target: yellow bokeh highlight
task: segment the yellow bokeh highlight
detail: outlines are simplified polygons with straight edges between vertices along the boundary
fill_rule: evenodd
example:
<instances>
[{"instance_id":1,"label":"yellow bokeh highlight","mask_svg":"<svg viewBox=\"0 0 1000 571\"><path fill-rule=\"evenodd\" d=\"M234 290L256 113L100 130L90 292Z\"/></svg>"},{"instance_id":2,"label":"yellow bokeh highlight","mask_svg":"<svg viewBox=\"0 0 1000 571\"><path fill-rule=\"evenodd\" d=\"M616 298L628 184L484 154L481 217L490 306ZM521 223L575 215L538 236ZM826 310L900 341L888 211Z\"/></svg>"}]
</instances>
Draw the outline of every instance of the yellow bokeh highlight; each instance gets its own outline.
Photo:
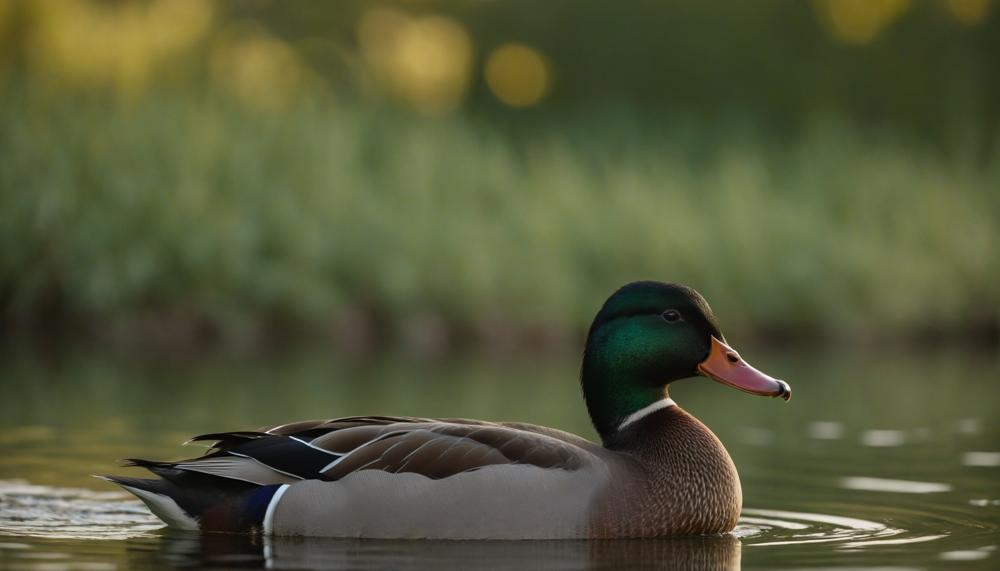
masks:
<instances>
[{"instance_id":1,"label":"yellow bokeh highlight","mask_svg":"<svg viewBox=\"0 0 1000 571\"><path fill-rule=\"evenodd\" d=\"M452 110L460 104L468 88L473 57L472 41L463 27L453 19L436 15L415 17L393 8L376 8L365 13L358 25L358 41L362 56L379 85L420 111L431 114L439 114Z\"/></svg>"},{"instance_id":2,"label":"yellow bokeh highlight","mask_svg":"<svg viewBox=\"0 0 1000 571\"><path fill-rule=\"evenodd\" d=\"M143 3L113 3L82 0L25 2L21 4L33 24L27 39L28 64L41 74L54 80L85 88L110 88L126 96L137 95L148 86L158 68L195 46L209 31L213 16L213 4L202 0L154 0Z\"/></svg>"},{"instance_id":3,"label":"yellow bokeh highlight","mask_svg":"<svg viewBox=\"0 0 1000 571\"><path fill-rule=\"evenodd\" d=\"M524 107L536 105L545 97L549 90L551 81L550 65L538 51L526 45L518 43L507 43L492 51L487 60L485 70L485 79L492 93L505 104L516 107Z\"/></svg>"},{"instance_id":4,"label":"yellow bokeh highlight","mask_svg":"<svg viewBox=\"0 0 1000 571\"><path fill-rule=\"evenodd\" d=\"M911 6L911 0L815 0L813 6L820 19L833 37L840 42L851 45L865 45L874 40L880 32L904 14Z\"/></svg>"},{"instance_id":5,"label":"yellow bokeh highlight","mask_svg":"<svg viewBox=\"0 0 1000 571\"><path fill-rule=\"evenodd\" d=\"M245 105L260 110L281 110L288 106L303 85L307 70L294 50L284 42L272 36L260 27L248 24L243 26L232 26L222 33L220 39L213 47L210 57L211 78L216 85L229 92Z\"/></svg>"},{"instance_id":6,"label":"yellow bokeh highlight","mask_svg":"<svg viewBox=\"0 0 1000 571\"><path fill-rule=\"evenodd\" d=\"M992 0L944 0L945 5L953 18L960 23L971 26L979 25L984 21L990 12Z\"/></svg>"}]
</instances>

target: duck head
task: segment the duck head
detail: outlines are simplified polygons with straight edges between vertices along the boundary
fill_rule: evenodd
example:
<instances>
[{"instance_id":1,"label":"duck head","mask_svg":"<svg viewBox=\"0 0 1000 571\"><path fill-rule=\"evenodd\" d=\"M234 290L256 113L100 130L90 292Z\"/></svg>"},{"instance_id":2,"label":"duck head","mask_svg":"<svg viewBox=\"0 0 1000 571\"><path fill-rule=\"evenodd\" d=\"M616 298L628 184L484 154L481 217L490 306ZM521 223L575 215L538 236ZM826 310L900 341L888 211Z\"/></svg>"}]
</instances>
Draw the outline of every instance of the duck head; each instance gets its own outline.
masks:
<instances>
[{"instance_id":1,"label":"duck head","mask_svg":"<svg viewBox=\"0 0 1000 571\"><path fill-rule=\"evenodd\" d=\"M764 374L751 366L727 344L714 315L704 298L693 289L683 285L644 281L627 284L614 293L604 304L590 327L583 362L581 382L591 419L606 444L613 439L622 425L630 416L667 397L667 387L672 381L700 375L752 394L790 399L791 391L787 383Z\"/></svg>"}]
</instances>

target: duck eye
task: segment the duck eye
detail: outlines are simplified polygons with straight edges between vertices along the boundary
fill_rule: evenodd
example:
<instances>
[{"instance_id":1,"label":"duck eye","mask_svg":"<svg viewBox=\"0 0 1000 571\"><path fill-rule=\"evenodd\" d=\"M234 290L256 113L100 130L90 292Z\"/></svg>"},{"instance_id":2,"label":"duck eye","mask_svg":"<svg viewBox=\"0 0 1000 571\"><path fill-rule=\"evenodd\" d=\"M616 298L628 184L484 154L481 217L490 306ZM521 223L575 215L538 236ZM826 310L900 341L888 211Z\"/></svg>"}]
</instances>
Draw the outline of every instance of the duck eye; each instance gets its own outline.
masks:
<instances>
[{"instance_id":1,"label":"duck eye","mask_svg":"<svg viewBox=\"0 0 1000 571\"><path fill-rule=\"evenodd\" d=\"M671 309L672 310L667 310L662 313L661 316L665 321L671 323L679 321L681 317L679 312Z\"/></svg>"}]
</instances>

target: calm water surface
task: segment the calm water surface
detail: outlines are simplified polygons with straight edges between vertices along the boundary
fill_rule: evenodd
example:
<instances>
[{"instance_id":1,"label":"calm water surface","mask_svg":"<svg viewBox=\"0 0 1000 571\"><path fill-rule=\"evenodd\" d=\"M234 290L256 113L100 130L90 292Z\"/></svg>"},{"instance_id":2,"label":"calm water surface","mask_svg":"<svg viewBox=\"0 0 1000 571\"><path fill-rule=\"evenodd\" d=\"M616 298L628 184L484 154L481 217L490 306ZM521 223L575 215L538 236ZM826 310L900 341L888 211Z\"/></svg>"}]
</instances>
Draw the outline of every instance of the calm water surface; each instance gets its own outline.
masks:
<instances>
[{"instance_id":1,"label":"calm water surface","mask_svg":"<svg viewBox=\"0 0 1000 571\"><path fill-rule=\"evenodd\" d=\"M59 357L6 353L0 367L0 568L42 571L107 570L131 567L232 567L389 569L450 568L893 569L998 569L1000 562L1000 362L994 353L927 352L878 355L838 352L781 354L744 348L742 354L762 369L789 380L796 396L788 403L746 395L701 378L675 383L670 395L714 430L732 454L742 477L746 509L733 535L648 541L462 542L323 540L270 540L248 536L169 533L136 501L89 475L99 473L139 473L117 467L116 459L131 456L178 458L199 452L179 445L191 435L300 419L361 414L457 416L545 423L593 437L575 380L578 365L572 356L540 363L478 358L430 363L403 358L348 363L327 355L313 354L251 361L228 357L179 362L80 352Z\"/></svg>"}]
</instances>

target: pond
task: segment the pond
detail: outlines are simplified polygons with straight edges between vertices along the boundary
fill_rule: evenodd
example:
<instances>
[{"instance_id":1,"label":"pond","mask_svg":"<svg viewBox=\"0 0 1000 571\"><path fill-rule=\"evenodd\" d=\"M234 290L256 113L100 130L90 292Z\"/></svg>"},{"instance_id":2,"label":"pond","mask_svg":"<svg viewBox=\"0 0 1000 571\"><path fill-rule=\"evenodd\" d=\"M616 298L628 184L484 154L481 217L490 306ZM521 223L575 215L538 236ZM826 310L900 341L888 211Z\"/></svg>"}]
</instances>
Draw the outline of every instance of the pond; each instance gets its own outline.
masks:
<instances>
[{"instance_id":1,"label":"pond","mask_svg":"<svg viewBox=\"0 0 1000 571\"><path fill-rule=\"evenodd\" d=\"M87 350L61 351L57 355L7 351L0 364L0 568L44 571L68 569L106 570L130 567L227 567L392 569L447 568L893 569L1000 569L1000 360L995 352L813 350L801 347L780 352L741 346L742 354L761 369L790 381L796 395L790 402L749 396L701 378L674 383L670 396L712 428L728 448L741 474L745 508L738 529L726 536L637 541L451 542L305 539L273 540L250 536L167 532L138 502L91 474L138 474L139 470L119 468L116 460L127 457L178 458L197 454L198 449L179 445L192 435L302 419L364 414L446 416L535 422L594 437L579 393L576 357L522 358L471 357L434 362L399 355L373 360L345 359L317 351L277 357L145 358Z\"/></svg>"}]
</instances>

